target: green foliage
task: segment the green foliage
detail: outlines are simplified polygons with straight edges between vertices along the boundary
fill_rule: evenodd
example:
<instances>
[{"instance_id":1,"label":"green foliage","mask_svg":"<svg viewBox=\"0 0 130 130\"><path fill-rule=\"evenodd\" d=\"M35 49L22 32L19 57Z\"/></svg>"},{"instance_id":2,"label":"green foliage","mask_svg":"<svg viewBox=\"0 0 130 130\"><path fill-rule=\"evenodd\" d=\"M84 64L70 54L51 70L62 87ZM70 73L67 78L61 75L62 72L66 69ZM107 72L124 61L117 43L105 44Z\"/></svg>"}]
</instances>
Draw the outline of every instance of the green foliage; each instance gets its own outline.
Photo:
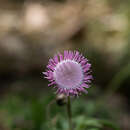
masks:
<instances>
[{"instance_id":1,"label":"green foliage","mask_svg":"<svg viewBox=\"0 0 130 130\"><path fill-rule=\"evenodd\" d=\"M67 130L68 128L68 123L66 111L66 106L57 106L53 96L47 95L49 96L41 96L37 98L29 98L25 101L22 94L21 96L15 95L14 96L10 95L7 99L3 100L4 101L0 103L0 115L2 112L1 118L3 118L3 125L9 129L10 130L62 130ZM103 102L97 100L85 99L85 97L82 98L82 95L80 98L74 99L72 105L73 124L74 130L102 130L106 127L108 128L112 128L112 130L118 130L116 124L117 123L112 123L112 119L111 117L113 116L105 106ZM90 90L91 97L93 95ZM110 115L112 116L107 116Z\"/></svg>"},{"instance_id":2,"label":"green foliage","mask_svg":"<svg viewBox=\"0 0 130 130\"><path fill-rule=\"evenodd\" d=\"M103 130L105 127L110 128L113 130L119 130L119 129L115 124L108 120L101 119L91 118L85 118L84 116L80 116L75 119L76 126L75 130Z\"/></svg>"}]
</instances>

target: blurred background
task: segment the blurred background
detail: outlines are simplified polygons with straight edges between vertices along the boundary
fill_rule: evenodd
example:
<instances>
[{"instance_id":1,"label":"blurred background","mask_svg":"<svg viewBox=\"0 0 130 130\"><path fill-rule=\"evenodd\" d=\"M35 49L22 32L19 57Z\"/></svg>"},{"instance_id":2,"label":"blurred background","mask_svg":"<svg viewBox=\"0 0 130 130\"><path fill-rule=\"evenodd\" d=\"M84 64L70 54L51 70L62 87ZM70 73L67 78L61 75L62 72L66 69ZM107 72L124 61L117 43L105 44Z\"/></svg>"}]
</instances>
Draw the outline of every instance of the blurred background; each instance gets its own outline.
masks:
<instances>
[{"instance_id":1,"label":"blurred background","mask_svg":"<svg viewBox=\"0 0 130 130\"><path fill-rule=\"evenodd\" d=\"M44 79L42 74L48 62L48 59L58 52L62 52L65 50L78 50L89 59L92 64L92 67L94 79L92 86L88 91L89 91L88 95L83 94L78 98L72 100L72 109L73 121L75 130L130 130L130 96L129 92L130 80L130 1L128 0L69 0L0 0L0 130L68 130L66 109L66 105L58 105L55 100L56 97L54 89L47 87L48 81Z\"/></svg>"}]
</instances>

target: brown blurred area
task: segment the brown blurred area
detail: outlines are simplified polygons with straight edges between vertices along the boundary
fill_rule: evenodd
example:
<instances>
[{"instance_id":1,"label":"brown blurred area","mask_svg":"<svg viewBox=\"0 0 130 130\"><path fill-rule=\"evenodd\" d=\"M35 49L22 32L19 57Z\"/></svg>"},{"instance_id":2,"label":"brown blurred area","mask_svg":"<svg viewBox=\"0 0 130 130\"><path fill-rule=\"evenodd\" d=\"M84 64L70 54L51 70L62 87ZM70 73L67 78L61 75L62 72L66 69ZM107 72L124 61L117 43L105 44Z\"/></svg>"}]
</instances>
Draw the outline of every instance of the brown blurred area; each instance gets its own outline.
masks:
<instances>
[{"instance_id":1,"label":"brown blurred area","mask_svg":"<svg viewBox=\"0 0 130 130\"><path fill-rule=\"evenodd\" d=\"M43 79L41 72L45 70L45 65L47 65L48 59L58 52L62 52L67 49L68 50L78 50L82 53L89 59L92 64L93 73L94 77L94 83L102 90L106 89L109 83L112 79L115 74L120 71L121 68L129 63L129 45L130 47L129 38L130 33L129 28L130 27L129 20L130 15L129 14L130 10L128 5L129 1L125 2L118 0L113 1L105 0L0 0L0 83L1 81L0 90L1 98L3 98L7 95L12 91L21 91L21 89L29 88L25 91L29 91L30 88L34 88L34 93L37 92L37 96L40 92L38 91L45 91L47 85L47 81ZM120 100L122 104L128 106L124 109L129 109L130 105L126 105L130 102L129 95L129 89L128 87L130 83L129 79L127 78L126 82L121 85L125 88L117 90L117 95L120 94L119 98L115 104ZM130 129L129 121L130 121L128 114L121 114L122 119L121 124L124 130ZM5 129L0 127L1 130Z\"/></svg>"},{"instance_id":2,"label":"brown blurred area","mask_svg":"<svg viewBox=\"0 0 130 130\"><path fill-rule=\"evenodd\" d=\"M38 69L37 67L43 64L44 66L47 62L43 59L47 59L55 53L67 49L78 49L82 48L87 54L87 50L95 49L106 56L108 64L118 64L121 57L123 57L126 45L127 45L127 39L126 39L128 27L128 19L126 15L117 11L118 10L112 8L107 1L91 0L84 1L80 0L73 1L73 0L59 1L61 0L49 1L45 0L41 1L31 1L21 0L23 1L15 0L1 0L0 9L0 19L1 17L0 26L0 46L1 52L0 56L1 60L1 71L6 71L7 73L10 69L14 69L20 73L25 72L29 70L34 67Z\"/></svg>"}]
</instances>

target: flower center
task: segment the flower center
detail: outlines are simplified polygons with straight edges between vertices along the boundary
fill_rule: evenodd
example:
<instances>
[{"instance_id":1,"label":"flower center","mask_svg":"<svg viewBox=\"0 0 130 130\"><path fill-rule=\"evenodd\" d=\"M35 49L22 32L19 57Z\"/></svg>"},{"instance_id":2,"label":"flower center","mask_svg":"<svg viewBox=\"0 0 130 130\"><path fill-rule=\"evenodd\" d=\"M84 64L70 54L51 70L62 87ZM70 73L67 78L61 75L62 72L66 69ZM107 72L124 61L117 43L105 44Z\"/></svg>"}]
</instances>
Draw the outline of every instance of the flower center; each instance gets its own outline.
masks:
<instances>
[{"instance_id":1,"label":"flower center","mask_svg":"<svg viewBox=\"0 0 130 130\"><path fill-rule=\"evenodd\" d=\"M80 64L72 60L65 60L61 62L56 65L55 69L53 75L54 73L54 78L56 82L59 86L60 87L68 89L73 88L75 88L82 83L83 77L83 72Z\"/></svg>"}]
</instances>

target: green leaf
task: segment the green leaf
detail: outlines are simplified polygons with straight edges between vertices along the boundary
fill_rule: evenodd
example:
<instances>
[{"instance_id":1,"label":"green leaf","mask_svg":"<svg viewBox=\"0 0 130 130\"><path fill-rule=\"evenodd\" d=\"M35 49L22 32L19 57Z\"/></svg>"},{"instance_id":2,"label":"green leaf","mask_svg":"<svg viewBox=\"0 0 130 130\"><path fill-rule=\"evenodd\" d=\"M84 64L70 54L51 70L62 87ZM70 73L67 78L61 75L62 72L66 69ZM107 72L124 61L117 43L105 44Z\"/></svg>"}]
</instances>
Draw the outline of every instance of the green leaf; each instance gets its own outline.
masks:
<instances>
[{"instance_id":1,"label":"green leaf","mask_svg":"<svg viewBox=\"0 0 130 130\"><path fill-rule=\"evenodd\" d=\"M91 118L87 119L83 116L80 116L75 119L76 126L76 130L82 130L89 129L89 130L93 128L93 129L96 128L94 129L102 128L103 127L100 121L96 119L93 118L89 119Z\"/></svg>"}]
</instances>

